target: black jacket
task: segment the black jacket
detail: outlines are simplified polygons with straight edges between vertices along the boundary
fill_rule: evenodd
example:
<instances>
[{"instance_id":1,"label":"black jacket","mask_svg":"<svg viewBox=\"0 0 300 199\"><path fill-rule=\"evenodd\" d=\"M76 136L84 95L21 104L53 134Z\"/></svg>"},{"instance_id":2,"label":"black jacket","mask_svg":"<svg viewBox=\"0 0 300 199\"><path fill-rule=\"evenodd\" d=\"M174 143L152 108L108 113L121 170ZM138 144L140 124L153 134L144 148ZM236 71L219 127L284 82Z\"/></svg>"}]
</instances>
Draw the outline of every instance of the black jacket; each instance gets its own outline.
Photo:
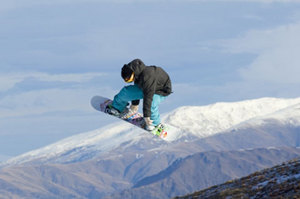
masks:
<instances>
[{"instance_id":1,"label":"black jacket","mask_svg":"<svg viewBox=\"0 0 300 199\"><path fill-rule=\"evenodd\" d=\"M172 92L172 88L171 81L168 74L160 67L154 66L145 66L145 65L140 59L136 59L128 63L128 67L134 72L135 76L135 78L134 83L139 86L139 87L143 92L144 97L143 100L143 111L144 117L150 117L151 113L151 106L154 94L162 95L163 96L167 96ZM133 105L138 105L140 100L131 101Z\"/></svg>"}]
</instances>

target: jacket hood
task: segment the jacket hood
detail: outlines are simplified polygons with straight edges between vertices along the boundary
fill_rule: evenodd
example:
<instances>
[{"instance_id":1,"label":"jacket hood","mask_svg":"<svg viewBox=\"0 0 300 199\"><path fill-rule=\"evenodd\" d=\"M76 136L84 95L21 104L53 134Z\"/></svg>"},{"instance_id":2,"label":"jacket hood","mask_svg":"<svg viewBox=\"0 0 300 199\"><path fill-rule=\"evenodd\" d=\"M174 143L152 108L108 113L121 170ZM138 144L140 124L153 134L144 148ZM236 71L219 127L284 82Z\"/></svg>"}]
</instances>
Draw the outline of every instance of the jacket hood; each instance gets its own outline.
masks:
<instances>
[{"instance_id":1,"label":"jacket hood","mask_svg":"<svg viewBox=\"0 0 300 199\"><path fill-rule=\"evenodd\" d=\"M127 64L129 68L133 71L136 77L138 77L145 68L146 66L143 62L143 61L139 59L136 59L132 61Z\"/></svg>"}]
</instances>

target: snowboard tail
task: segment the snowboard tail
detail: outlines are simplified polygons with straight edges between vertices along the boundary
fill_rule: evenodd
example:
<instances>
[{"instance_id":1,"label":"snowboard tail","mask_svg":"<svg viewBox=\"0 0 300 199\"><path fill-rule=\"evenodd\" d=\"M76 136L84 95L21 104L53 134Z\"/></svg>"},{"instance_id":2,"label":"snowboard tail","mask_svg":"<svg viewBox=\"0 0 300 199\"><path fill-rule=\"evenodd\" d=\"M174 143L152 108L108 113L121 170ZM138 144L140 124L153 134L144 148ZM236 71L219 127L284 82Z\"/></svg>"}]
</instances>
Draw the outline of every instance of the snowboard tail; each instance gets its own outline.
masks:
<instances>
[{"instance_id":1,"label":"snowboard tail","mask_svg":"<svg viewBox=\"0 0 300 199\"><path fill-rule=\"evenodd\" d=\"M99 96L94 96L91 100L91 104L95 109L104 113L108 114L106 111L106 107L112 104L112 100L111 99ZM125 118L119 117L112 115L110 116L116 117L122 120L130 123L145 130L145 123L142 114L137 112ZM167 136L167 129L165 125L161 124L154 129L155 130L149 131L153 134L161 138L166 138Z\"/></svg>"}]
</instances>

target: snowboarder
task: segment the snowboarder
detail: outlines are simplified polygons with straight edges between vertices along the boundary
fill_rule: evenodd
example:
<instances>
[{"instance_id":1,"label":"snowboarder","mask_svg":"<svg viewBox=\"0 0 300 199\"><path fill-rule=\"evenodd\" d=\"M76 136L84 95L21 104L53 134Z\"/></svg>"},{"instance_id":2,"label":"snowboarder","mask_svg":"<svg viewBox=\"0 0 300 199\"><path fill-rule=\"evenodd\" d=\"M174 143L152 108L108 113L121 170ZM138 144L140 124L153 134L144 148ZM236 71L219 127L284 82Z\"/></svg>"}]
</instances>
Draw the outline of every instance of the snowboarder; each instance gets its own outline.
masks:
<instances>
[{"instance_id":1,"label":"snowboarder","mask_svg":"<svg viewBox=\"0 0 300 199\"><path fill-rule=\"evenodd\" d=\"M168 74L160 67L154 66L147 66L139 59L135 59L122 67L121 74L122 77L126 83L130 83L134 82L134 85L124 86L117 95L115 95L112 105L107 107L106 113L113 115L123 118L132 115L138 111L139 103L140 99L143 99L143 114L145 125L145 129L149 131L153 130L160 125L159 104L164 101L167 96L172 93L172 88L171 81ZM131 101L131 105L129 109L127 106L129 101Z\"/></svg>"}]
</instances>

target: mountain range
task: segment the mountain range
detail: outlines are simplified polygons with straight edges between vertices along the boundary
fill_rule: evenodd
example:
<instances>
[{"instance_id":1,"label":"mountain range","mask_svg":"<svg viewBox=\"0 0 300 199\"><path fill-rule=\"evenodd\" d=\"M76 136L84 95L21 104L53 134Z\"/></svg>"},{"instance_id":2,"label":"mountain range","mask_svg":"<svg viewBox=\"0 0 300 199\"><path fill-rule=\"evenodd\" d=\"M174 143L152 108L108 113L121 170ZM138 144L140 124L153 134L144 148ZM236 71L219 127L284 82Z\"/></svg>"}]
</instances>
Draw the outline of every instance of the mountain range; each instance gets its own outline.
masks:
<instances>
[{"instance_id":1,"label":"mountain range","mask_svg":"<svg viewBox=\"0 0 300 199\"><path fill-rule=\"evenodd\" d=\"M0 165L0 198L146 198L168 198L183 195L247 175L254 172L300 156L300 98L290 99L262 98L258 99L227 103L223 102L204 106L184 106L164 115L162 122L169 126L168 135L166 139L157 138L143 130L121 121L90 132L79 134L41 148L10 159ZM99 117L107 117L103 114L99 113Z\"/></svg>"},{"instance_id":2,"label":"mountain range","mask_svg":"<svg viewBox=\"0 0 300 199\"><path fill-rule=\"evenodd\" d=\"M176 197L175 199L186 199L217 198L253 198L257 199L266 198L300 198L300 159L298 158L279 165L266 169L254 173L248 176L221 184L195 193L180 197Z\"/></svg>"}]
</instances>

